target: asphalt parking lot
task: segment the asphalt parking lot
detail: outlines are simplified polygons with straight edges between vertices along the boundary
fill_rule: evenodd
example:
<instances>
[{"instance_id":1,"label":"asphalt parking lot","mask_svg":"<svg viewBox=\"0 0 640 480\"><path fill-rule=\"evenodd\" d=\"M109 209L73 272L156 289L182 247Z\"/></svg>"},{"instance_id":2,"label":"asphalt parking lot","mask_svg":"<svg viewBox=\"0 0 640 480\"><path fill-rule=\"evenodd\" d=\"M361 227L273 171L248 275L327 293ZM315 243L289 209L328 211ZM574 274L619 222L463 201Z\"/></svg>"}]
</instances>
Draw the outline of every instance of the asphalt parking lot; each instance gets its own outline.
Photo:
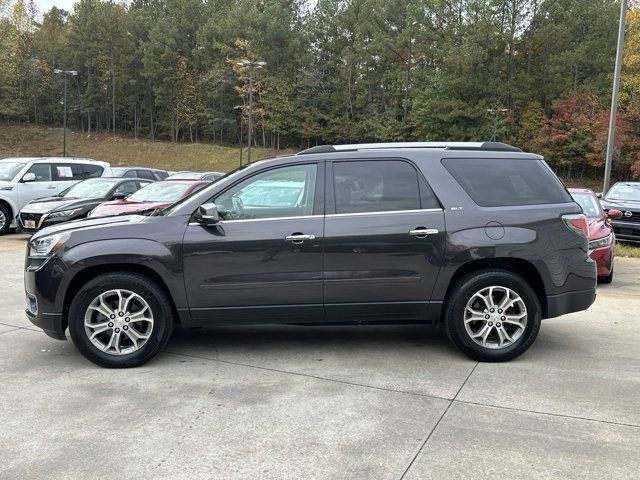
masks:
<instances>
[{"instance_id":1,"label":"asphalt parking lot","mask_svg":"<svg viewBox=\"0 0 640 480\"><path fill-rule=\"evenodd\" d=\"M143 367L131 370L105 370L84 360L70 342L52 340L30 324L24 314L22 276L25 236L13 235L0 238L0 478L160 478L325 479L638 478L640 452L640 260L617 259L615 283L600 287L596 303L589 311L545 321L536 344L520 358L505 364L479 364L464 357L441 335L424 326L359 327L225 327L177 332L164 353Z\"/></svg>"}]
</instances>

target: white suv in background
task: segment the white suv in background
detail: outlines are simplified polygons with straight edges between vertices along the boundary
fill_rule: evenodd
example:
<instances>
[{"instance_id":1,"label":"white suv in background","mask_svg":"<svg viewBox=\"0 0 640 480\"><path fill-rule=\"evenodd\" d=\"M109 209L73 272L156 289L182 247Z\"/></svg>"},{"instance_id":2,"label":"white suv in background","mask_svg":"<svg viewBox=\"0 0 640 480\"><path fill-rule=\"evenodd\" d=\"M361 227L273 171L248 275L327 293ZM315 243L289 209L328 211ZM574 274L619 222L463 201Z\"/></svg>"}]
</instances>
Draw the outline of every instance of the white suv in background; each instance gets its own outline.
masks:
<instances>
[{"instance_id":1,"label":"white suv in background","mask_svg":"<svg viewBox=\"0 0 640 480\"><path fill-rule=\"evenodd\" d=\"M25 204L34 199L56 195L79 181L89 178L98 177L108 177L112 175L109 163L81 158L55 157L14 157L0 160L0 235L6 233L10 227L15 217Z\"/></svg>"}]
</instances>

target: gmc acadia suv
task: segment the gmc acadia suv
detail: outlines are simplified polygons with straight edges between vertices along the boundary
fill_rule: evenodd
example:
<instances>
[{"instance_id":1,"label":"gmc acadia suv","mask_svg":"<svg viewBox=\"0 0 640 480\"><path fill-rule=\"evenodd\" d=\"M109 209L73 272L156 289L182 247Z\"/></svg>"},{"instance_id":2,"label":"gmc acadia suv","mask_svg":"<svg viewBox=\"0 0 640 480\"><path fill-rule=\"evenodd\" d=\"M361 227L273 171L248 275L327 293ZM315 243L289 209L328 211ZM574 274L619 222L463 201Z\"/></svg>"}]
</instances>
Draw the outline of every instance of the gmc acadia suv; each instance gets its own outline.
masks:
<instances>
[{"instance_id":1,"label":"gmc acadia suv","mask_svg":"<svg viewBox=\"0 0 640 480\"><path fill-rule=\"evenodd\" d=\"M434 323L443 327L452 341L467 355L479 361L505 361L520 355L534 342L543 319L587 309L595 299L596 267L588 255L587 222L579 207L541 157L504 144L486 143L415 143L321 146L290 156L257 162L234 172L172 206L148 216L125 216L83 220L45 229L32 237L27 248L25 280L28 317L51 337L64 340L67 327L74 344L86 358L104 367L133 367L148 361L166 345L177 322L183 326L278 323L308 324L365 323Z\"/></svg>"}]
</instances>

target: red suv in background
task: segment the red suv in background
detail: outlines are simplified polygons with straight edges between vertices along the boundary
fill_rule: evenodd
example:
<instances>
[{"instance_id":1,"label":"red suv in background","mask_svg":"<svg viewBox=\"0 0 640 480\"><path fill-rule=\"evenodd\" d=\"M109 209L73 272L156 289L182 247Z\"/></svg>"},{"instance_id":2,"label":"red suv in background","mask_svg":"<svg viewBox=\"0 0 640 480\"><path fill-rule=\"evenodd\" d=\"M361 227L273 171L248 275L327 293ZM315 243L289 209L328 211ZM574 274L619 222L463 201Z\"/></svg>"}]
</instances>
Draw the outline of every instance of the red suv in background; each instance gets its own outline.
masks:
<instances>
[{"instance_id":1,"label":"red suv in background","mask_svg":"<svg viewBox=\"0 0 640 480\"><path fill-rule=\"evenodd\" d=\"M611 283L613 279L614 261L615 235L608 219L610 217L617 218L623 214L617 210L609 210L608 216L604 211L595 193L589 189L570 188L569 191L575 200L582 208L588 220L589 234L589 251L590 257L597 263L597 270L598 280L603 283Z\"/></svg>"}]
</instances>

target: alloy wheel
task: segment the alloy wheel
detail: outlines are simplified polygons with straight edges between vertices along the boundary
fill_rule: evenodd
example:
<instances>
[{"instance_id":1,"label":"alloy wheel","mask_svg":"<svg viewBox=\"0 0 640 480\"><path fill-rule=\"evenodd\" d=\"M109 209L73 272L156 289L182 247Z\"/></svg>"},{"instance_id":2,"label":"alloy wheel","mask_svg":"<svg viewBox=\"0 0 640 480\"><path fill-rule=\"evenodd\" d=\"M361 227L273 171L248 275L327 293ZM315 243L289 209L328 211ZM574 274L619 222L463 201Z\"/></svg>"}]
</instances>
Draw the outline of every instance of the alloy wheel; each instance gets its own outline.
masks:
<instances>
[{"instance_id":1,"label":"alloy wheel","mask_svg":"<svg viewBox=\"0 0 640 480\"><path fill-rule=\"evenodd\" d=\"M525 303L516 292L506 287L498 286L489 286L481 289L471 296L465 308L464 315L464 323L466 332L475 343L485 348L492 349L499 349L506 348L514 344L524 333L527 323L527 311Z\"/></svg>"},{"instance_id":2,"label":"alloy wheel","mask_svg":"<svg viewBox=\"0 0 640 480\"><path fill-rule=\"evenodd\" d=\"M104 353L115 355L124 355L132 353L143 347L151 336L154 324L153 314L147 302L139 295L128 290L117 289L107 291L99 295L91 302L86 311L84 319L85 333L94 346Z\"/></svg>"}]
</instances>

